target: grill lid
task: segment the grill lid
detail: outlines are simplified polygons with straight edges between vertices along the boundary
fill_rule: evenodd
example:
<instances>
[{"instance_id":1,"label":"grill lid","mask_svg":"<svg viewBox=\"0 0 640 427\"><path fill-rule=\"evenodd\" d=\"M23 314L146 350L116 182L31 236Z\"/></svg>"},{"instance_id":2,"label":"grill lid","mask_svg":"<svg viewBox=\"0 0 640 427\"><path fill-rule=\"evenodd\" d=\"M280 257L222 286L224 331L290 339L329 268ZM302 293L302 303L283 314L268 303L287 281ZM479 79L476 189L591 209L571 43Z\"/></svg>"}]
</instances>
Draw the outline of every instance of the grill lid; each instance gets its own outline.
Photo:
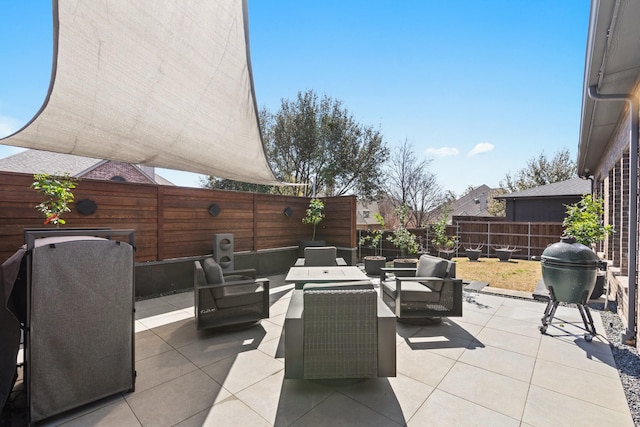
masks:
<instances>
[{"instance_id":1,"label":"grill lid","mask_svg":"<svg viewBox=\"0 0 640 427\"><path fill-rule=\"evenodd\" d=\"M541 257L542 264L552 266L585 267L597 267L599 264L599 260L596 254L588 247L576 242L575 237L562 237L561 241L548 246L544 251Z\"/></svg>"}]
</instances>

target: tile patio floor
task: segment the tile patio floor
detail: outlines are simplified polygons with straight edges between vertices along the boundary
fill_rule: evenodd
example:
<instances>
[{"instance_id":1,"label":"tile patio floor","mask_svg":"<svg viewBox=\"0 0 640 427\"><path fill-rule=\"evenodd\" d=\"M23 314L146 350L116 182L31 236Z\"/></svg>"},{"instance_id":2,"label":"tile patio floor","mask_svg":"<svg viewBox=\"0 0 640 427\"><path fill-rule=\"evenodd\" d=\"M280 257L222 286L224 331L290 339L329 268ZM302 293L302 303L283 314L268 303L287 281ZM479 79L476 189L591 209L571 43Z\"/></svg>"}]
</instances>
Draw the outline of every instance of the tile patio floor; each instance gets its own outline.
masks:
<instances>
[{"instance_id":1,"label":"tile patio floor","mask_svg":"<svg viewBox=\"0 0 640 427\"><path fill-rule=\"evenodd\" d=\"M576 308L560 307L546 337L537 330L545 307L542 303L474 293L465 294L463 318L444 319L441 325L422 327L397 324L397 377L365 380L357 383L332 385L301 380L284 380L283 340L282 329L292 287L283 285L283 275L272 279L271 316L259 326L233 333L196 332L193 316L193 296L191 292L136 302L136 363L137 379L135 392L116 396L46 421L39 425L90 426L333 426L589 426L593 425L634 426L610 349L604 337L597 335L590 344L583 339L582 321ZM597 331L603 331L599 314L594 314Z\"/></svg>"}]
</instances>

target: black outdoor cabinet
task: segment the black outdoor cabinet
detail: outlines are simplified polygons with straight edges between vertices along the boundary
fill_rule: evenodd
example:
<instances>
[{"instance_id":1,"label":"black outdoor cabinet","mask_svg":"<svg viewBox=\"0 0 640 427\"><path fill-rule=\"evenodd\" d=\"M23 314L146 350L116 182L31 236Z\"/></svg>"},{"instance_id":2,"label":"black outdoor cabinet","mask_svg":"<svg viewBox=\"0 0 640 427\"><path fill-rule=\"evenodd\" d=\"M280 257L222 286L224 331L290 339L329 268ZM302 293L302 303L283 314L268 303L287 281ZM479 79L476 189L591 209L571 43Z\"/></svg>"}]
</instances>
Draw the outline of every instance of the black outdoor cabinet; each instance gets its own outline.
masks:
<instances>
[{"instance_id":1,"label":"black outdoor cabinet","mask_svg":"<svg viewBox=\"0 0 640 427\"><path fill-rule=\"evenodd\" d=\"M25 231L27 279L26 288L26 313L24 347L24 378L30 417L32 423L123 391L133 391L135 382L134 357L134 230L114 230L60 229Z\"/></svg>"}]
</instances>

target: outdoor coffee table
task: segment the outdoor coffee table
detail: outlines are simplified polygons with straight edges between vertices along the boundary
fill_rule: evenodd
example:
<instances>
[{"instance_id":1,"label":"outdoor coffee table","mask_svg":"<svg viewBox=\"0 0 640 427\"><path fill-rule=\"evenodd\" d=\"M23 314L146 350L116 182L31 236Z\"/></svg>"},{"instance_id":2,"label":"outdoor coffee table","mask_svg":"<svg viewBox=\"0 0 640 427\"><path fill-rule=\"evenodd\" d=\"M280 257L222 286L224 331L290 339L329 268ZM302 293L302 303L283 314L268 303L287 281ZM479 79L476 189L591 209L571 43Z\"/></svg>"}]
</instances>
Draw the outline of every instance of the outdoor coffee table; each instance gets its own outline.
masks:
<instances>
[{"instance_id":1,"label":"outdoor coffee table","mask_svg":"<svg viewBox=\"0 0 640 427\"><path fill-rule=\"evenodd\" d=\"M356 266L327 266L321 267L317 266L309 267L294 267L290 268L289 272L285 278L285 283L294 283L296 289L302 289L303 283L345 282L350 281L369 280L369 277Z\"/></svg>"}]
</instances>

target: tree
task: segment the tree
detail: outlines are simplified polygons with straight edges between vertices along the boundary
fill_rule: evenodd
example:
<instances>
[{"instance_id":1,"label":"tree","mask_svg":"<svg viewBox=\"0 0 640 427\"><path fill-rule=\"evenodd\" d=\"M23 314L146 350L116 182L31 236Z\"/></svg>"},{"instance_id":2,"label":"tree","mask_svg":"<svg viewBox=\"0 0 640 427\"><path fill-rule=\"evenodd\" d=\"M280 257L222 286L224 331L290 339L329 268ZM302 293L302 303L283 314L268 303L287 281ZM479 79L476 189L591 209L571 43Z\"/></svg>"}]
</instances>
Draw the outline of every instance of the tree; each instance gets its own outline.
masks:
<instances>
[{"instance_id":1,"label":"tree","mask_svg":"<svg viewBox=\"0 0 640 427\"><path fill-rule=\"evenodd\" d=\"M268 160L278 180L285 182L306 184L305 186L257 187L259 191L312 197L315 182L316 191L327 196L354 194L363 199L376 199L381 192L383 164L387 161L389 154L381 133L371 127L359 124L341 102L325 95L319 98L312 89L305 92L299 92L293 101L282 99L280 109L274 114L263 108L259 114L262 133ZM208 183L219 189L222 184L228 189L244 190L247 186L209 178Z\"/></svg>"},{"instance_id":2,"label":"tree","mask_svg":"<svg viewBox=\"0 0 640 427\"><path fill-rule=\"evenodd\" d=\"M269 194L274 192L274 187L272 186L258 184L248 183L222 178L211 176L199 179L200 186L204 188L240 191L246 192L263 193Z\"/></svg>"},{"instance_id":3,"label":"tree","mask_svg":"<svg viewBox=\"0 0 640 427\"><path fill-rule=\"evenodd\" d=\"M570 179L576 176L577 167L575 162L571 158L568 149L562 148L550 161L543 152L536 157L530 159L527 163L527 167L520 170L514 175L507 173L504 180L500 182L500 186L509 192L514 192L562 181Z\"/></svg>"},{"instance_id":4,"label":"tree","mask_svg":"<svg viewBox=\"0 0 640 427\"><path fill-rule=\"evenodd\" d=\"M507 193L506 189L500 188L490 190L487 202L487 209L488 213L494 216L498 217L502 216L506 216L506 204L505 200L497 200L496 197L501 196Z\"/></svg>"},{"instance_id":5,"label":"tree","mask_svg":"<svg viewBox=\"0 0 640 427\"><path fill-rule=\"evenodd\" d=\"M409 223L416 227L422 226L429 221L428 213L442 204L446 197L437 181L436 175L428 169L430 161L426 160L419 161L415 154L411 145L406 141L395 150L391 157L389 168L386 189L389 196L396 208L405 205L409 205Z\"/></svg>"}]
</instances>

